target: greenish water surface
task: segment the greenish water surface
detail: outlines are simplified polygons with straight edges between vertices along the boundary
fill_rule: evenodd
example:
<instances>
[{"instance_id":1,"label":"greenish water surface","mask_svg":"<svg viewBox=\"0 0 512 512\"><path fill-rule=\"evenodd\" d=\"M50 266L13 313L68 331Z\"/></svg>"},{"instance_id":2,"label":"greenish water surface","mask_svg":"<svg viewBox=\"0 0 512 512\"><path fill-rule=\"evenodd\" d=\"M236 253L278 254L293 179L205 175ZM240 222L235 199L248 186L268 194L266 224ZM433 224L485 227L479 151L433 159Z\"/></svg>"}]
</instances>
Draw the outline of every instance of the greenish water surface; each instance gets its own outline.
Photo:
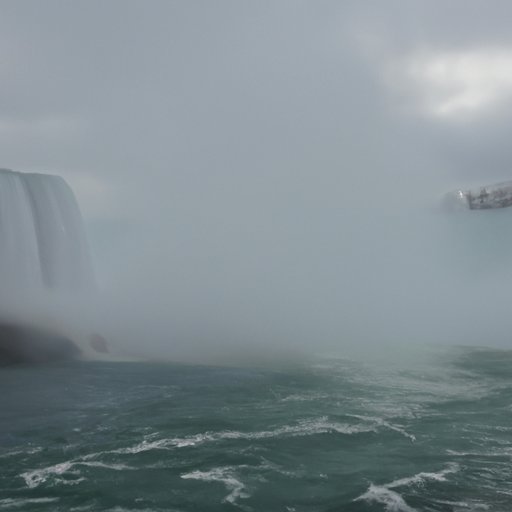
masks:
<instances>
[{"instance_id":1,"label":"greenish water surface","mask_svg":"<svg viewBox=\"0 0 512 512\"><path fill-rule=\"evenodd\" d=\"M512 357L508 352L470 348L436 349L415 363L375 363L328 357L287 368L239 368L147 363L74 363L35 367L2 368L0 374L0 510L31 511L266 511L300 512L369 511L495 511L512 511Z\"/></svg>"}]
</instances>

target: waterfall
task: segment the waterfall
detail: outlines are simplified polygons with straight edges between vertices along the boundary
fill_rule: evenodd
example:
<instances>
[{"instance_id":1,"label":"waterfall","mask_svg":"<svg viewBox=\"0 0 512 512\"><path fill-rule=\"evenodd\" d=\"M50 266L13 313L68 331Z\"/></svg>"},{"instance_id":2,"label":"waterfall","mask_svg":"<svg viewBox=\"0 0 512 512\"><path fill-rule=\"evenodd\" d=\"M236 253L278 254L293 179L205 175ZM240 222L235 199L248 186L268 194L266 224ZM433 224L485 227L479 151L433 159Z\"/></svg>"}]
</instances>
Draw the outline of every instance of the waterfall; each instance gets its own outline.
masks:
<instances>
[{"instance_id":1,"label":"waterfall","mask_svg":"<svg viewBox=\"0 0 512 512\"><path fill-rule=\"evenodd\" d=\"M74 194L63 178L47 174L21 173L0 168L0 299L7 302L11 294L37 293L44 290L65 294L85 292L93 287L93 272L82 218Z\"/></svg>"}]
</instances>

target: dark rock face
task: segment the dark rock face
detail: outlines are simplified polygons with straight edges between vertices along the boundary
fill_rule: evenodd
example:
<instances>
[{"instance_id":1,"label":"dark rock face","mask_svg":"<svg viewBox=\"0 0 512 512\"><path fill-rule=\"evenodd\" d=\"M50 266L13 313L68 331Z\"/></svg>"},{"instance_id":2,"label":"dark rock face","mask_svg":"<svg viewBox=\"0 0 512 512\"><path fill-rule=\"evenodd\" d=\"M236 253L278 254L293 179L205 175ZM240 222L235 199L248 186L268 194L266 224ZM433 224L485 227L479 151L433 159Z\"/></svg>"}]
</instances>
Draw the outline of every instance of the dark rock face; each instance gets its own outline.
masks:
<instances>
[{"instance_id":1,"label":"dark rock face","mask_svg":"<svg viewBox=\"0 0 512 512\"><path fill-rule=\"evenodd\" d=\"M0 323L0 366L16 364L35 364L69 360L75 359L79 357L81 353L80 349L68 338L52 332L15 324L4 323Z\"/></svg>"}]
</instances>

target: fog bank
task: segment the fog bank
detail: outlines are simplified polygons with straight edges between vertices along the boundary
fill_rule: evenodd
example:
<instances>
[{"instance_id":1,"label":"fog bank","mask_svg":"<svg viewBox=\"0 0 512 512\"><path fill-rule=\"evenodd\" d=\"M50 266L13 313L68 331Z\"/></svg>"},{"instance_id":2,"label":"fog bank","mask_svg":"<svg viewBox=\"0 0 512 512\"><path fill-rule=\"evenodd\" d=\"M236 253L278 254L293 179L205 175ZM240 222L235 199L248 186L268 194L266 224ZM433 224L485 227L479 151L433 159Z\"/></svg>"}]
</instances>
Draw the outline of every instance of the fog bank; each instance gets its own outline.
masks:
<instances>
[{"instance_id":1,"label":"fog bank","mask_svg":"<svg viewBox=\"0 0 512 512\"><path fill-rule=\"evenodd\" d=\"M102 293L96 305L101 326L110 338L136 352L182 358L203 358L250 349L259 353L345 350L394 343L459 343L510 346L510 285L512 281L512 210L447 212L441 205L447 191L512 179L509 134L512 104L512 37L507 23L512 5L497 1L485 6L477 1L306 2L294 1L243 3L236 1L205 2L125 1L69 3L53 0L3 3L0 24L4 107L0 119L2 166L35 171L48 170L63 175L75 191L84 214Z\"/></svg>"}]
</instances>

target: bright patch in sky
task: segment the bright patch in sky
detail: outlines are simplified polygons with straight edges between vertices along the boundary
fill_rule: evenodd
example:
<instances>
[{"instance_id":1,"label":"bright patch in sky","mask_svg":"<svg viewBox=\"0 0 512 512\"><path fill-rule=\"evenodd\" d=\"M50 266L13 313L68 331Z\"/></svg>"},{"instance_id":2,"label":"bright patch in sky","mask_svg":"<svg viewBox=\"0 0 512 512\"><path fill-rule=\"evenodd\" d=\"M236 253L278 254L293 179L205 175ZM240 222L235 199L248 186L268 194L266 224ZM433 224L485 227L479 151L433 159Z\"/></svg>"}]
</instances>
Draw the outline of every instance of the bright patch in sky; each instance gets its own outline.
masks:
<instances>
[{"instance_id":1,"label":"bright patch in sky","mask_svg":"<svg viewBox=\"0 0 512 512\"><path fill-rule=\"evenodd\" d=\"M486 110L506 100L512 99L512 49L486 49L488 50L454 51L435 53L422 53L411 58L406 66L408 78L412 80L420 96L421 101L428 114L438 117L455 118L472 113L482 113Z\"/></svg>"}]
</instances>

